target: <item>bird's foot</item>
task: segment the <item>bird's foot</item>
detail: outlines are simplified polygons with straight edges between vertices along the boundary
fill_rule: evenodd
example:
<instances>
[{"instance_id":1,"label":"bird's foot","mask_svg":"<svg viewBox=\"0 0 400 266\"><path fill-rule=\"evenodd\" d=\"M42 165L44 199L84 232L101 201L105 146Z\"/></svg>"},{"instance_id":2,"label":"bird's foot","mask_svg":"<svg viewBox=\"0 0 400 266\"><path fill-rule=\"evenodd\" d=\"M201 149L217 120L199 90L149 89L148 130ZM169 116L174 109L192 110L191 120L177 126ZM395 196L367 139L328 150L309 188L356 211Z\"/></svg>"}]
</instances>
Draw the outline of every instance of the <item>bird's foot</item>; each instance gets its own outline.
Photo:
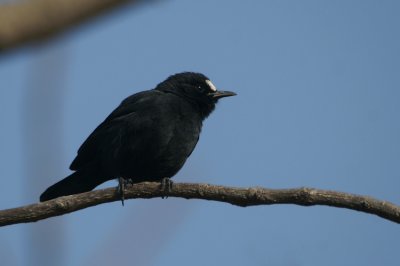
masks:
<instances>
[{"instance_id":1,"label":"bird's foot","mask_svg":"<svg viewBox=\"0 0 400 266\"><path fill-rule=\"evenodd\" d=\"M168 198L168 196L171 191L173 185L173 181L168 177L166 177L161 179L161 191L163 195L162 194L162 199L167 198Z\"/></svg>"},{"instance_id":2,"label":"bird's foot","mask_svg":"<svg viewBox=\"0 0 400 266\"><path fill-rule=\"evenodd\" d=\"M125 187L127 183L127 180L121 177L119 177L118 180L118 193L120 194L120 198L122 205L123 206L124 206L125 192Z\"/></svg>"},{"instance_id":3,"label":"bird's foot","mask_svg":"<svg viewBox=\"0 0 400 266\"><path fill-rule=\"evenodd\" d=\"M133 185L135 183L133 179L134 178L128 178L123 180L125 180L125 185Z\"/></svg>"}]
</instances>

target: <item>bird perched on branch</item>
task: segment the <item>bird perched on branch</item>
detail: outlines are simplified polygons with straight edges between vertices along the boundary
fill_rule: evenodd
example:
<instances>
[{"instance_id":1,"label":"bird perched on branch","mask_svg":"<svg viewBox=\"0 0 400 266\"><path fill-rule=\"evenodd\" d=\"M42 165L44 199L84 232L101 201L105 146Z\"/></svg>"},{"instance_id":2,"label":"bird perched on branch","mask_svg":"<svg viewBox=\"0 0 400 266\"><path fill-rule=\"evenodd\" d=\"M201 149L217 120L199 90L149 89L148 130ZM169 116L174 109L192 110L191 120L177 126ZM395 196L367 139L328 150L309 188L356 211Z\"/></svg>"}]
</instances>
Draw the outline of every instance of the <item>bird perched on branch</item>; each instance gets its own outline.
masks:
<instances>
[{"instance_id":1,"label":"bird perched on branch","mask_svg":"<svg viewBox=\"0 0 400 266\"><path fill-rule=\"evenodd\" d=\"M91 190L106 181L118 178L122 202L124 198L124 184L129 183L136 183L144 181L161 181L164 188L170 186L169 178L173 177L182 167L198 142L203 120L211 114L220 98L237 95L233 92L217 90L213 83L204 74L190 72L186 72L170 76L151 90L140 92L128 97L95 129L81 146L76 157L69 167L75 172L45 190L40 197L40 201L47 201L58 197L86 192Z\"/></svg>"}]
</instances>

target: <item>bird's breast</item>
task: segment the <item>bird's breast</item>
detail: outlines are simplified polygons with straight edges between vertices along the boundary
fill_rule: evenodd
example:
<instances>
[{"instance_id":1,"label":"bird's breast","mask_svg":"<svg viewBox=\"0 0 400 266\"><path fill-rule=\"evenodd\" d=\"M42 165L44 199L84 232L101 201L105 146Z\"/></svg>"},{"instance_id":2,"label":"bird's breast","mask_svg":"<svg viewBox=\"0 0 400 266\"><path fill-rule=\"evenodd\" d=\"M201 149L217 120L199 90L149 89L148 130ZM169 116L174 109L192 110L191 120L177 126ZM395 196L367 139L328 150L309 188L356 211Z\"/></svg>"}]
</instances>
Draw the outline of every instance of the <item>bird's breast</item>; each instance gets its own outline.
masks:
<instances>
[{"instance_id":1,"label":"bird's breast","mask_svg":"<svg viewBox=\"0 0 400 266\"><path fill-rule=\"evenodd\" d=\"M202 125L201 119L195 115L191 115L183 112L165 112L156 114L143 123L140 128L136 128L132 130L131 134L141 136L140 140L131 136L126 137L131 141L127 143L127 150L123 156L125 158L130 158L122 164L121 176L131 178L138 180L160 179L166 177L172 177L180 170L195 147L198 141Z\"/></svg>"}]
</instances>

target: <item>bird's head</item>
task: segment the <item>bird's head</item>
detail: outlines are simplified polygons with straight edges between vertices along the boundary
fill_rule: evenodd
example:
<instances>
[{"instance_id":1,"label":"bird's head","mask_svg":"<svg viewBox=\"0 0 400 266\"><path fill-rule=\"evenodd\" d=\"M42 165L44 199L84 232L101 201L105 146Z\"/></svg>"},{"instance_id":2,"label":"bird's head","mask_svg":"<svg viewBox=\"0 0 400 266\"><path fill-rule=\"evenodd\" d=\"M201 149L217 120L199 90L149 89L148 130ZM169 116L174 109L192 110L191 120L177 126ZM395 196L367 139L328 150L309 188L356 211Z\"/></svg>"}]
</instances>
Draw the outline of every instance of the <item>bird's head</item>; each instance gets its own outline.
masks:
<instances>
[{"instance_id":1,"label":"bird's head","mask_svg":"<svg viewBox=\"0 0 400 266\"><path fill-rule=\"evenodd\" d=\"M169 77L155 88L158 90L175 94L185 99L198 107L204 119L213 111L218 100L222 98L236 95L236 93L229 91L218 90L208 77L200 73L188 72L184 72L182 73L176 74Z\"/></svg>"}]
</instances>

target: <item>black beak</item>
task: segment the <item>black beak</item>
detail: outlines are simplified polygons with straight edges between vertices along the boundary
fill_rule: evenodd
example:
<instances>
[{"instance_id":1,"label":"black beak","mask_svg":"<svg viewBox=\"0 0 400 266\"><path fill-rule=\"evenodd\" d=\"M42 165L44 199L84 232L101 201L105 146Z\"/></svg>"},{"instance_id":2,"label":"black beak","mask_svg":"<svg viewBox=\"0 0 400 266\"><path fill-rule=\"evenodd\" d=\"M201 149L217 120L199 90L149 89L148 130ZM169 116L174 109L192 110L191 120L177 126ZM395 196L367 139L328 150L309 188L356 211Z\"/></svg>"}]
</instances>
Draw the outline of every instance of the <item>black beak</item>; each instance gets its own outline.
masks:
<instances>
[{"instance_id":1,"label":"black beak","mask_svg":"<svg viewBox=\"0 0 400 266\"><path fill-rule=\"evenodd\" d=\"M209 94L212 98L216 99L220 99L220 98L233 96L237 95L236 93L229 91L216 91L214 92Z\"/></svg>"}]
</instances>

